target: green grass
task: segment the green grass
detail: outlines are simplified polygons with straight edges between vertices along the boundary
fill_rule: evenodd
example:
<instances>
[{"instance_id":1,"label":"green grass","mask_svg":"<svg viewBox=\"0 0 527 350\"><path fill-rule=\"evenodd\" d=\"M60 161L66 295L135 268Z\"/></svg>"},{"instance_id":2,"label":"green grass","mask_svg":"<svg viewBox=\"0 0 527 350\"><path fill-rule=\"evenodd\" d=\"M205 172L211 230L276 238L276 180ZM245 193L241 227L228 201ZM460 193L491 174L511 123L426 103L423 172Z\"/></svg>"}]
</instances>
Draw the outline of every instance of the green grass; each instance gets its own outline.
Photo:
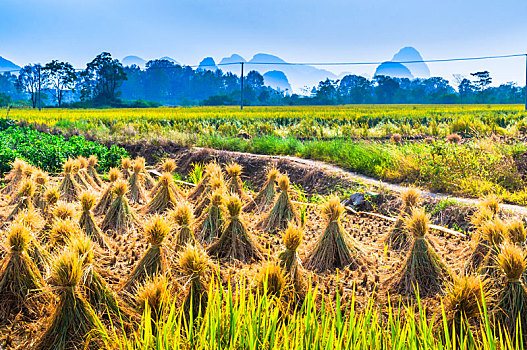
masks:
<instances>
[{"instance_id":1,"label":"green grass","mask_svg":"<svg viewBox=\"0 0 527 350\"><path fill-rule=\"evenodd\" d=\"M101 327L99 337L103 338L107 349L131 350L142 349L320 349L336 350L345 349L475 349L518 349L522 341L512 341L508 335L499 333L495 330L485 304L480 306L482 318L474 321L475 326L466 332L448 330L446 314L440 310L433 317L428 317L418 298L414 306L394 305L384 305L371 298L361 307L354 297L344 305L338 295L334 303L316 301L323 295L316 289L308 291L304 304L295 309L281 303L276 297L269 297L264 293L249 292L244 284L235 289L227 288L212 284L209 288L208 306L202 317L193 322L187 322L181 308L174 302L167 306L159 323L153 328L150 312L147 308L137 330L131 334L124 333L116 328L109 332Z\"/></svg>"}]
</instances>

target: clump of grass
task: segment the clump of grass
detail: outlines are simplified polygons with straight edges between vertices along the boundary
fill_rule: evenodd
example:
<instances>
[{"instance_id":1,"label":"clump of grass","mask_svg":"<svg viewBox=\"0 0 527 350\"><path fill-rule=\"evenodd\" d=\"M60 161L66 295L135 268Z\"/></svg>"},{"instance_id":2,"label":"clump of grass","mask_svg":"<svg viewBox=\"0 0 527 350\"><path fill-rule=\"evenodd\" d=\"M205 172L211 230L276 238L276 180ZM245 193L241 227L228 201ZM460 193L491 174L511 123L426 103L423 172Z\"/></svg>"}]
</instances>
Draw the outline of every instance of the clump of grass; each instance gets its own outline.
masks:
<instances>
[{"instance_id":1,"label":"clump of grass","mask_svg":"<svg viewBox=\"0 0 527 350\"><path fill-rule=\"evenodd\" d=\"M1 193L7 195L11 195L18 190L20 184L25 178L25 169L30 166L24 161L22 159L16 158L12 165L12 170L4 177L4 181L8 183L3 189L2 187Z\"/></svg>"},{"instance_id":2,"label":"clump of grass","mask_svg":"<svg viewBox=\"0 0 527 350\"><path fill-rule=\"evenodd\" d=\"M145 169L144 164L141 160L137 160L133 162L132 172L128 184L129 185L128 198L132 204L142 204L146 202L146 195L141 182L140 178Z\"/></svg>"},{"instance_id":3,"label":"clump of grass","mask_svg":"<svg viewBox=\"0 0 527 350\"><path fill-rule=\"evenodd\" d=\"M268 211L274 203L276 195L277 195L276 182L277 179L280 174L277 168L273 167L268 170L267 175L267 179L262 188L258 193L255 198L248 203L243 209L246 212L252 212L263 213Z\"/></svg>"},{"instance_id":4,"label":"clump of grass","mask_svg":"<svg viewBox=\"0 0 527 350\"><path fill-rule=\"evenodd\" d=\"M405 221L408 230L413 236L413 240L402 267L397 272L391 285L390 290L397 293L405 295L415 295L417 289L421 297L428 297L441 292L445 282L450 279L450 274L448 270L429 244L426 237L429 230L429 217L425 212L424 208L413 208L411 214Z\"/></svg>"},{"instance_id":5,"label":"clump of grass","mask_svg":"<svg viewBox=\"0 0 527 350\"><path fill-rule=\"evenodd\" d=\"M95 184L98 188L102 188L103 186L103 182L98 173L96 169L97 163L98 165L98 160L97 156L93 155L90 155L88 159L87 172L90 177Z\"/></svg>"},{"instance_id":6,"label":"clump of grass","mask_svg":"<svg viewBox=\"0 0 527 350\"><path fill-rule=\"evenodd\" d=\"M33 181L35 185L35 192L33 198L33 205L40 210L45 211L47 207L47 203L45 198L45 194L48 188L49 178L48 174L41 170L37 170L33 175Z\"/></svg>"},{"instance_id":7,"label":"clump of grass","mask_svg":"<svg viewBox=\"0 0 527 350\"><path fill-rule=\"evenodd\" d=\"M188 198L189 201L195 201L199 199L202 195L206 188L206 186L212 178L218 178L223 179L223 175L221 167L215 162L211 162L206 164L204 169L204 173L201 179L196 187L189 193Z\"/></svg>"},{"instance_id":8,"label":"clump of grass","mask_svg":"<svg viewBox=\"0 0 527 350\"><path fill-rule=\"evenodd\" d=\"M458 340L465 338L469 335L469 328L472 320L481 317L480 312L487 294L487 290L485 282L480 280L477 276L474 275L455 277L453 281L447 288L446 294L443 300L446 319L446 324L449 335L455 332Z\"/></svg>"},{"instance_id":9,"label":"clump of grass","mask_svg":"<svg viewBox=\"0 0 527 350\"><path fill-rule=\"evenodd\" d=\"M120 180L114 184L113 189L115 196L110 207L105 216L102 222L101 227L103 231L112 231L117 234L125 234L134 229L137 220L129 205L128 201L125 195L127 191L127 182Z\"/></svg>"},{"instance_id":10,"label":"clump of grass","mask_svg":"<svg viewBox=\"0 0 527 350\"><path fill-rule=\"evenodd\" d=\"M506 228L506 237L509 241L513 243L521 246L525 245L525 242L527 238L527 233L524 225L521 220L512 220L507 223Z\"/></svg>"},{"instance_id":11,"label":"clump of grass","mask_svg":"<svg viewBox=\"0 0 527 350\"><path fill-rule=\"evenodd\" d=\"M67 160L63 166L63 179L59 187L60 195L60 199L69 202L75 202L78 198L81 192L81 188L77 182L74 178L74 173L76 165L74 160Z\"/></svg>"},{"instance_id":12,"label":"clump of grass","mask_svg":"<svg viewBox=\"0 0 527 350\"><path fill-rule=\"evenodd\" d=\"M121 316L129 316L129 312L123 305L119 305L117 297L106 282L99 273L96 268L94 262L94 248L92 240L87 235L79 235L70 242L69 248L77 254L82 264L82 276L80 279L80 285L84 294L86 299L98 316L103 317L112 317L116 320L120 320Z\"/></svg>"},{"instance_id":13,"label":"clump of grass","mask_svg":"<svg viewBox=\"0 0 527 350\"><path fill-rule=\"evenodd\" d=\"M79 222L80 227L88 237L90 237L93 241L98 243L100 247L106 248L107 246L102 231L96 223L92 211L91 211L95 203L95 196L90 192L83 192L80 197L82 212Z\"/></svg>"},{"instance_id":14,"label":"clump of grass","mask_svg":"<svg viewBox=\"0 0 527 350\"><path fill-rule=\"evenodd\" d=\"M234 162L233 162L226 165L225 169L228 175L227 185L227 189L232 193L238 195L240 199L244 200L248 198L246 193L244 189L243 181L241 179L241 174L243 169L242 166Z\"/></svg>"},{"instance_id":15,"label":"clump of grass","mask_svg":"<svg viewBox=\"0 0 527 350\"><path fill-rule=\"evenodd\" d=\"M207 304L208 294L207 296L208 289L206 279L210 272L212 265L210 258L200 246L188 244L178 257L178 265L183 275L185 276L187 289L183 305L185 315L190 319L194 319L204 314Z\"/></svg>"},{"instance_id":16,"label":"clump of grass","mask_svg":"<svg viewBox=\"0 0 527 350\"><path fill-rule=\"evenodd\" d=\"M498 301L496 315L496 319L499 325L503 326L510 336L514 340L518 332L525 340L527 336L527 292L523 284L520 279L526 268L526 259L525 252L519 247L507 242L501 247L497 260L498 266L505 275L507 279L505 283L502 287L498 295Z\"/></svg>"},{"instance_id":17,"label":"clump of grass","mask_svg":"<svg viewBox=\"0 0 527 350\"><path fill-rule=\"evenodd\" d=\"M460 135L456 133L449 134L446 138L447 141L452 144L458 144L460 143L462 139Z\"/></svg>"},{"instance_id":18,"label":"clump of grass","mask_svg":"<svg viewBox=\"0 0 527 350\"><path fill-rule=\"evenodd\" d=\"M106 213L110 208L114 198L114 187L115 183L122 175L120 171L116 168L111 168L109 172L109 179L110 183L109 184L104 191L99 201L93 210L96 215L102 215Z\"/></svg>"},{"instance_id":19,"label":"clump of grass","mask_svg":"<svg viewBox=\"0 0 527 350\"><path fill-rule=\"evenodd\" d=\"M86 336L97 328L97 319L95 314L89 306L87 302L78 289L80 280L82 276L82 263L76 253L67 250L57 258L54 264L50 282L52 289L57 295L59 300L52 313L51 317L46 323L46 329L42 336L38 339L34 349L38 350L61 349L80 349L85 348L86 342ZM95 348L95 344L90 344L90 348Z\"/></svg>"},{"instance_id":20,"label":"clump of grass","mask_svg":"<svg viewBox=\"0 0 527 350\"><path fill-rule=\"evenodd\" d=\"M278 185L280 189L280 194L277 198L272 208L257 225L266 232L271 233L276 233L285 230L290 223L300 223L300 219L298 213L291 200L290 195L290 181L288 176L284 174L278 177Z\"/></svg>"},{"instance_id":21,"label":"clump of grass","mask_svg":"<svg viewBox=\"0 0 527 350\"><path fill-rule=\"evenodd\" d=\"M7 242L8 250L7 254L0 262L0 324L5 324L14 318L14 316L20 313L27 317L34 319L38 317L41 313L42 308L48 299L45 295L41 293L44 283L41 275L36 265L26 253L32 238L28 228L20 224L14 224L10 227L7 237Z\"/></svg>"},{"instance_id":22,"label":"clump of grass","mask_svg":"<svg viewBox=\"0 0 527 350\"><path fill-rule=\"evenodd\" d=\"M174 249L176 252L180 251L189 243L196 243L194 235L192 231L191 226L194 220L193 212L192 207L188 202L183 202L179 204L169 215L171 219L178 227L176 233L174 245Z\"/></svg>"},{"instance_id":23,"label":"clump of grass","mask_svg":"<svg viewBox=\"0 0 527 350\"><path fill-rule=\"evenodd\" d=\"M288 279L292 282L295 288L298 293L303 293L305 286L305 282L302 275L302 266L298 255L297 250L301 243L304 235L301 227L291 224L284 232L282 236L283 244L285 248L282 252L279 253L278 258L280 265Z\"/></svg>"},{"instance_id":24,"label":"clump of grass","mask_svg":"<svg viewBox=\"0 0 527 350\"><path fill-rule=\"evenodd\" d=\"M235 259L247 263L262 260L262 255L261 250L247 231L245 223L240 217L242 203L239 197L235 195L231 195L226 198L226 206L228 214L226 226L219 239L212 244L208 249L208 253L219 258Z\"/></svg>"},{"instance_id":25,"label":"clump of grass","mask_svg":"<svg viewBox=\"0 0 527 350\"><path fill-rule=\"evenodd\" d=\"M142 283L149 278L166 273L168 270L167 254L166 249L163 243L165 239L170 233L170 229L165 219L161 216L156 214L152 218L146 225L144 228L144 233L150 245L150 246L135 267L125 282L122 288L124 290L130 292L138 285Z\"/></svg>"},{"instance_id":26,"label":"clump of grass","mask_svg":"<svg viewBox=\"0 0 527 350\"><path fill-rule=\"evenodd\" d=\"M224 218L223 207L225 201L224 199L224 195L222 190L217 190L211 194L210 202L209 206L206 210L204 219L199 237L203 243L208 244L218 238L220 235L225 222Z\"/></svg>"},{"instance_id":27,"label":"clump of grass","mask_svg":"<svg viewBox=\"0 0 527 350\"><path fill-rule=\"evenodd\" d=\"M420 196L420 192L418 189L410 187L401 193L402 206L396 221L390 231L385 240L385 244L386 244L393 249L399 251L408 249L411 242L411 237L405 227L404 221L411 213L412 209L416 207L419 203Z\"/></svg>"},{"instance_id":28,"label":"clump of grass","mask_svg":"<svg viewBox=\"0 0 527 350\"><path fill-rule=\"evenodd\" d=\"M123 179L124 179L128 180L131 175L131 174L130 170L132 166L132 162L130 158L122 158L121 161L121 171Z\"/></svg>"},{"instance_id":29,"label":"clump of grass","mask_svg":"<svg viewBox=\"0 0 527 350\"><path fill-rule=\"evenodd\" d=\"M178 202L178 197L173 188L175 185L171 173L164 173L159 180L159 186L156 193L148 204L144 209L145 213L148 214L163 213L168 210L175 208Z\"/></svg>"},{"instance_id":30,"label":"clump of grass","mask_svg":"<svg viewBox=\"0 0 527 350\"><path fill-rule=\"evenodd\" d=\"M321 272L330 271L348 266L352 269L356 269L364 265L363 258L360 250L344 230L341 223L341 217L344 211L344 207L336 196L332 196L328 200L322 207L322 213L326 216L327 222L326 228L306 258L305 265L308 269Z\"/></svg>"},{"instance_id":31,"label":"clump of grass","mask_svg":"<svg viewBox=\"0 0 527 350\"><path fill-rule=\"evenodd\" d=\"M9 215L5 221L11 221L20 211L28 209L34 209L33 202L33 198L35 191L35 187L32 181L28 179L23 181L22 185L19 190L17 195L18 199L18 202Z\"/></svg>"}]
</instances>

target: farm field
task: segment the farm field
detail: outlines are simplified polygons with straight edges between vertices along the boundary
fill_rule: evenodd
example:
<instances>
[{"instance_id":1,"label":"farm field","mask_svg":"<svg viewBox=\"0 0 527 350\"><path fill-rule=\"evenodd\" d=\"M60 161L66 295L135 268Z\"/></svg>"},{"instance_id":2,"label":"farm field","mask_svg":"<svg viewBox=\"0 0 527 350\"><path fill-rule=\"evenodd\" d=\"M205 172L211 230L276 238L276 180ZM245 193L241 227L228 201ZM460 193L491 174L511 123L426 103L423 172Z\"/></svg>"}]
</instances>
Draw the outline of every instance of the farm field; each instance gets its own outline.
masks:
<instances>
[{"instance_id":1,"label":"farm field","mask_svg":"<svg viewBox=\"0 0 527 350\"><path fill-rule=\"evenodd\" d=\"M373 106L252 107L248 107L242 111L234 107L212 107L90 110L64 110L48 109L38 113L30 110L14 109L9 112L9 116L24 123L37 124L43 130L57 129L66 135L84 134L90 139L110 144L160 144L164 142L184 146L198 146L262 154L292 155L329 162L385 181L418 186L433 191L475 198L491 193L498 193L506 203L527 204L524 179L527 171L525 137L527 130L527 114L521 105L401 105Z\"/></svg>"},{"instance_id":2,"label":"farm field","mask_svg":"<svg viewBox=\"0 0 527 350\"><path fill-rule=\"evenodd\" d=\"M501 202L524 203L522 119L527 115L517 106L351 106L347 107L247 108L247 116L231 108L168 108L137 110L13 110L0 124L0 155L3 177L0 193L0 218L4 244L0 252L0 344L7 349L190 349L262 349L350 348L513 349L524 346L527 303L524 218L500 208ZM483 198L477 208L422 197L414 187L400 194L358 184L319 169L271 159L265 161L219 151L185 148L191 145L267 154L288 154L331 162L369 175L439 191ZM365 202L356 205L346 201L352 192L363 193ZM152 147L168 150L166 154L151 154ZM359 115L372 124L355 123ZM393 131L385 132L382 125L393 125ZM302 124L303 134L295 134Z\"/></svg>"}]
</instances>

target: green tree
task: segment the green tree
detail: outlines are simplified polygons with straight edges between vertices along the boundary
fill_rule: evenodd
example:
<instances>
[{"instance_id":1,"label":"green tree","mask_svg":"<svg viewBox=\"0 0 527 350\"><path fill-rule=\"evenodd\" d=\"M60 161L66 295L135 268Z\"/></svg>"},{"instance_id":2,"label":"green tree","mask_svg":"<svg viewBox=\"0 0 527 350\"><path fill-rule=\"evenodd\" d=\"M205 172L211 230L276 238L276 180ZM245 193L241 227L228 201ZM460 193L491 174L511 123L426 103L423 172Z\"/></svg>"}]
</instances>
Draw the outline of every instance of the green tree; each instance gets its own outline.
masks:
<instances>
[{"instance_id":1,"label":"green tree","mask_svg":"<svg viewBox=\"0 0 527 350\"><path fill-rule=\"evenodd\" d=\"M45 84L52 92L53 97L59 108L62 104L65 90L73 89L76 79L76 74L75 70L71 64L66 62L60 62L57 60L52 60L43 67L42 71L44 75Z\"/></svg>"},{"instance_id":2,"label":"green tree","mask_svg":"<svg viewBox=\"0 0 527 350\"><path fill-rule=\"evenodd\" d=\"M81 95L83 99L91 99L98 104L102 104L111 103L117 101L118 94L118 89L127 78L126 74L122 65L117 59L113 59L110 53L104 52L97 56L94 60L87 64L87 68L81 73Z\"/></svg>"},{"instance_id":3,"label":"green tree","mask_svg":"<svg viewBox=\"0 0 527 350\"><path fill-rule=\"evenodd\" d=\"M23 91L30 95L31 102L33 108L36 108L38 100L38 94L41 89L43 85L42 66L39 64L31 64L27 65L20 69L16 84L17 88L21 91Z\"/></svg>"}]
</instances>

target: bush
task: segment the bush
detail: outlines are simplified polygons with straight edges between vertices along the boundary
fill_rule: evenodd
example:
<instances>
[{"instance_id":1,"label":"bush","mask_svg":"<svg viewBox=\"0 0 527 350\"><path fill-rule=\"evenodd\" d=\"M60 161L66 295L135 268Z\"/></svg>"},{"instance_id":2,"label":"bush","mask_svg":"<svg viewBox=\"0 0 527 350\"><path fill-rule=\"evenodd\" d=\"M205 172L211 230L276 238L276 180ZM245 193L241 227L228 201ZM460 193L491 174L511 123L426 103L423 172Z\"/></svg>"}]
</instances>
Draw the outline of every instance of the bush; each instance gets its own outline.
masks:
<instances>
[{"instance_id":1,"label":"bush","mask_svg":"<svg viewBox=\"0 0 527 350\"><path fill-rule=\"evenodd\" d=\"M98 169L105 170L118 165L121 158L127 155L125 150L114 145L109 148L100 144L85 140L84 136L73 136L67 140L61 135L53 135L37 131L28 127L10 126L4 128L4 125L10 125L10 122L0 123L0 172L4 172L10 170L11 164L16 157L24 159L30 163L48 172L59 172L65 160L79 156L87 157L91 155L96 155L99 160Z\"/></svg>"}]
</instances>

